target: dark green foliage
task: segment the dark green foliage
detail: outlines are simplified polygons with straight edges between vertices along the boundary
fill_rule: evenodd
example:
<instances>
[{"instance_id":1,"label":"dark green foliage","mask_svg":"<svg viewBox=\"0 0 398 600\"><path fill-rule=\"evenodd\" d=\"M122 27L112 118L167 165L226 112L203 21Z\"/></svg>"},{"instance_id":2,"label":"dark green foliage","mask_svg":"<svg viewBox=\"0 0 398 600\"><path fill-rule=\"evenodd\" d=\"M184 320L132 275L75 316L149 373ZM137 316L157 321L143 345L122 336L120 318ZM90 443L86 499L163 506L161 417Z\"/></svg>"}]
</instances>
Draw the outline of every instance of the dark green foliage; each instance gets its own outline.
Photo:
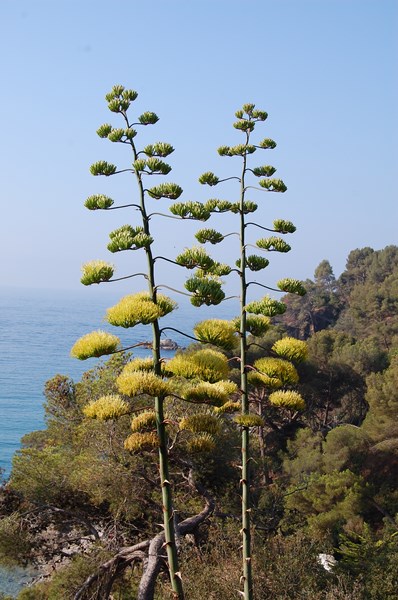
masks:
<instances>
[{"instance_id":1,"label":"dark green foliage","mask_svg":"<svg viewBox=\"0 0 398 600\"><path fill-rule=\"evenodd\" d=\"M394 357L388 369L382 373L374 374L370 375L367 381L368 389L366 399L369 405L369 411L363 424L364 429L374 442L379 442L386 438L387 434L390 439L398 438L398 424L397 420L398 402L398 360Z\"/></svg>"},{"instance_id":2,"label":"dark green foliage","mask_svg":"<svg viewBox=\"0 0 398 600\"><path fill-rule=\"evenodd\" d=\"M17 564L22 564L26 563L30 555L30 549L32 541L31 536L27 528L23 527L18 513L11 513L10 515L2 517L0 521L0 564L10 566Z\"/></svg>"},{"instance_id":3,"label":"dark green foliage","mask_svg":"<svg viewBox=\"0 0 398 600\"><path fill-rule=\"evenodd\" d=\"M352 251L347 260L346 269L336 281L329 262L325 260L321 262L315 271L314 281L308 280L303 284L308 294L302 299L289 296L284 299L287 305L286 314L281 320L291 333L305 339L316 332L329 327L334 327L351 335L357 339L369 339L372 345L388 352L392 350L394 337L398 335L398 247L389 246L382 250L375 251L369 247Z\"/></svg>"},{"instance_id":4,"label":"dark green foliage","mask_svg":"<svg viewBox=\"0 0 398 600\"><path fill-rule=\"evenodd\" d=\"M72 465L73 456L70 449L65 450L60 447L49 445L41 449L29 448L20 450L14 457L11 484L14 490L21 494L28 500L43 503L57 503L63 505L68 498L72 498L75 492L69 482L69 476Z\"/></svg>"},{"instance_id":5,"label":"dark green foliage","mask_svg":"<svg viewBox=\"0 0 398 600\"><path fill-rule=\"evenodd\" d=\"M363 506L365 493L365 484L362 478L347 469L343 471L335 471L322 475L314 472L305 482L305 486L290 488L286 503L287 512L284 517L287 522L289 518L289 511L297 511L305 517L308 529L314 538L319 539L331 533L334 537L341 528L360 515Z\"/></svg>"},{"instance_id":6,"label":"dark green foliage","mask_svg":"<svg viewBox=\"0 0 398 600\"><path fill-rule=\"evenodd\" d=\"M302 298L294 295L289 295L284 298L287 309L283 318L278 320L284 324L290 334L304 340L316 332L335 324L340 310L340 303L339 296L337 292L337 285L330 265L328 261L322 261L315 271L315 281L307 280L303 282L303 286L306 291L306 295Z\"/></svg>"},{"instance_id":7,"label":"dark green foliage","mask_svg":"<svg viewBox=\"0 0 398 600\"><path fill-rule=\"evenodd\" d=\"M398 536L396 530L386 528L381 537L371 530L369 526L365 526L361 533L350 532L340 536L339 551L339 571L361 578L364 590L363 599L382 600L392 600L396 598L398 586L398 572L396 567L398 558Z\"/></svg>"},{"instance_id":8,"label":"dark green foliage","mask_svg":"<svg viewBox=\"0 0 398 600\"><path fill-rule=\"evenodd\" d=\"M110 553L99 548L95 548L89 556L76 556L67 567L63 567L55 573L50 582L42 584L23 590L18 596L18 600L71 600L71 599L85 580L96 568L99 565L112 555ZM117 597L128 600L128 594L133 590L126 577L126 581L120 580L114 589L115 594L121 593ZM101 594L99 583L99 593Z\"/></svg>"}]
</instances>

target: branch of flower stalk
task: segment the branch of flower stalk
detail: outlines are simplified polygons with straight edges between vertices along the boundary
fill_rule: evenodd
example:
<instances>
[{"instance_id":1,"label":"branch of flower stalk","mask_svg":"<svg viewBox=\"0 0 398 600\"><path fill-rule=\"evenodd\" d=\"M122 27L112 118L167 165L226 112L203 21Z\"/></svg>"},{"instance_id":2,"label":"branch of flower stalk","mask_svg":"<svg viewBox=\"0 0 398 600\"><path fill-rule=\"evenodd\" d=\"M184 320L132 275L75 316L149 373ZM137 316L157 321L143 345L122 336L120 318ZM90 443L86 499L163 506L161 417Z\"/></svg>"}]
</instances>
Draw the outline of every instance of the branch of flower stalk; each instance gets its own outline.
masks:
<instances>
[{"instance_id":1,"label":"branch of flower stalk","mask_svg":"<svg viewBox=\"0 0 398 600\"><path fill-rule=\"evenodd\" d=\"M156 256L158 257L154 257L153 260L154 263L158 260L160 259L168 262L172 264L174 264L178 266L182 266L184 265L179 265L178 263L171 259L169 259L165 257L161 256ZM173 291L178 291L176 290L175 290ZM159 287L158 285L157 287ZM164 287L166 287L165 285Z\"/></svg>"},{"instance_id":2,"label":"branch of flower stalk","mask_svg":"<svg viewBox=\"0 0 398 600\"><path fill-rule=\"evenodd\" d=\"M103 283L110 283L127 279L132 278L136 276L142 276L147 280L148 280L148 276L144 273L137 273L132 275L120 277L121 278L116 278L100 282Z\"/></svg>"},{"instance_id":3,"label":"branch of flower stalk","mask_svg":"<svg viewBox=\"0 0 398 600\"><path fill-rule=\"evenodd\" d=\"M161 334L167 330L173 331L178 333L184 336L197 342L200 342L202 341L195 337L181 331L175 328L171 327L167 327L160 329L160 331ZM203 343L208 343L206 342L201 342Z\"/></svg>"},{"instance_id":4,"label":"branch of flower stalk","mask_svg":"<svg viewBox=\"0 0 398 600\"><path fill-rule=\"evenodd\" d=\"M176 444L181 433L182 432L178 431L177 432L174 438L174 439L170 445L169 446L169 452L171 452Z\"/></svg>"},{"instance_id":5,"label":"branch of flower stalk","mask_svg":"<svg viewBox=\"0 0 398 600\"><path fill-rule=\"evenodd\" d=\"M152 216L160 216L173 219L181 220L181 217L167 214L158 212L153 212L155 213L150 213L148 216L149 220ZM192 217L188 217L192 220L197 220Z\"/></svg>"},{"instance_id":6,"label":"branch of flower stalk","mask_svg":"<svg viewBox=\"0 0 398 600\"><path fill-rule=\"evenodd\" d=\"M228 236L234 235L239 236L239 233L237 232L231 232L227 234L223 234L223 238L230 237Z\"/></svg>"},{"instance_id":7,"label":"branch of flower stalk","mask_svg":"<svg viewBox=\"0 0 398 600\"><path fill-rule=\"evenodd\" d=\"M246 188L245 186L245 191L249 189L252 189L263 192L279 192L279 190L275 189L269 189L253 186L247 186Z\"/></svg>"},{"instance_id":8,"label":"branch of flower stalk","mask_svg":"<svg viewBox=\"0 0 398 600\"><path fill-rule=\"evenodd\" d=\"M230 358L229 357L228 362L232 361L236 361L240 363L241 361L241 360L240 356L234 356ZM245 367L248 371L249 370L257 371L257 369L251 365L247 364L246 363Z\"/></svg>"},{"instance_id":9,"label":"branch of flower stalk","mask_svg":"<svg viewBox=\"0 0 398 600\"><path fill-rule=\"evenodd\" d=\"M255 346L265 351L266 353L267 351L268 353L269 349L264 347L261 345L257 343L251 342L253 343L248 344L248 348L252 347L250 346Z\"/></svg>"},{"instance_id":10,"label":"branch of flower stalk","mask_svg":"<svg viewBox=\"0 0 398 600\"><path fill-rule=\"evenodd\" d=\"M250 247L255 249L258 250L265 252L276 252L279 251L273 248L269 248L265 249L253 244L246 244L245 248L246 248Z\"/></svg>"},{"instance_id":11,"label":"branch of flower stalk","mask_svg":"<svg viewBox=\"0 0 398 600\"><path fill-rule=\"evenodd\" d=\"M188 297L192 297L192 294L190 294L164 284L159 285L155 287L156 290L161 289L168 289L177 293ZM230 299L237 299L240 297L238 296L231 296L223 298L223 302ZM239 273L241 271L232 268L231 272L235 271ZM181 266L183 265L178 265Z\"/></svg>"},{"instance_id":12,"label":"branch of flower stalk","mask_svg":"<svg viewBox=\"0 0 398 600\"><path fill-rule=\"evenodd\" d=\"M249 285L256 285L264 288L271 291L282 293L282 290L270 287L260 283L253 281L247 283L247 287L251 286Z\"/></svg>"},{"instance_id":13,"label":"branch of flower stalk","mask_svg":"<svg viewBox=\"0 0 398 600\"><path fill-rule=\"evenodd\" d=\"M228 177L223 179L219 179L219 182L218 180L217 185L222 182L224 182L230 180L236 179L237 180L240 182L240 177L234 176L230 176L232 177Z\"/></svg>"},{"instance_id":14,"label":"branch of flower stalk","mask_svg":"<svg viewBox=\"0 0 398 600\"><path fill-rule=\"evenodd\" d=\"M257 223L253 222L247 222L245 225L245 226L252 225L264 230L267 231L275 233L280 233L279 230L272 229L262 226Z\"/></svg>"},{"instance_id":15,"label":"branch of flower stalk","mask_svg":"<svg viewBox=\"0 0 398 600\"><path fill-rule=\"evenodd\" d=\"M139 205L133 204L128 204L126 205L114 206L104 209L105 210L114 210L122 208L133 207L137 208L140 211L142 211L141 207Z\"/></svg>"},{"instance_id":16,"label":"branch of flower stalk","mask_svg":"<svg viewBox=\"0 0 398 600\"><path fill-rule=\"evenodd\" d=\"M168 289L182 295L186 296L191 297L192 295L188 293L171 287L164 284L161 284L155 287L155 289L156 291L160 289Z\"/></svg>"},{"instance_id":17,"label":"branch of flower stalk","mask_svg":"<svg viewBox=\"0 0 398 600\"><path fill-rule=\"evenodd\" d=\"M131 168L127 169L118 170L111 174L113 175L126 172L134 173L135 172L134 169L129 169Z\"/></svg>"},{"instance_id":18,"label":"branch of flower stalk","mask_svg":"<svg viewBox=\"0 0 398 600\"><path fill-rule=\"evenodd\" d=\"M188 399L178 395L174 392L172 392L172 393L168 395L168 397L172 397L177 400L179 400L186 403L191 403L197 406L198 406L198 402L195 400ZM203 343L205 343L204 341ZM174 443L173 444L174 446Z\"/></svg>"},{"instance_id":19,"label":"branch of flower stalk","mask_svg":"<svg viewBox=\"0 0 398 600\"><path fill-rule=\"evenodd\" d=\"M116 350L109 352L107 355L115 354L120 353L142 346L146 346L146 342L139 342L139 343L126 347Z\"/></svg>"}]
</instances>

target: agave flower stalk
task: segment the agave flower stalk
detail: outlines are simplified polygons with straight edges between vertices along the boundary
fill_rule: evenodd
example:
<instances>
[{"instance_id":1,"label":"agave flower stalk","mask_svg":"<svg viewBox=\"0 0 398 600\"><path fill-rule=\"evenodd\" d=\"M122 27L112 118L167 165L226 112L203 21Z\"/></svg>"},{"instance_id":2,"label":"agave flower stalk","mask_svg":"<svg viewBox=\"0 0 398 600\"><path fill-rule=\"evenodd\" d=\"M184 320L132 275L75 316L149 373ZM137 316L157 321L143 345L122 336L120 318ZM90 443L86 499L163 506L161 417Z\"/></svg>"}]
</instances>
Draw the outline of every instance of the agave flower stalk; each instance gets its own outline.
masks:
<instances>
[{"instance_id":1,"label":"agave flower stalk","mask_svg":"<svg viewBox=\"0 0 398 600\"><path fill-rule=\"evenodd\" d=\"M84 205L90 210L106 210L131 207L141 216L141 224L137 226L124 225L111 233L108 248L111 253L143 249L146 255L147 271L143 274L148 283L148 292L127 296L108 311L107 319L113 326L132 327L138 323L152 325L152 373L139 371L130 383L122 374L118 379L119 391L130 396L138 389L153 389L154 411L157 435L153 432L135 432L125 441L125 448L131 451L153 449L154 445L158 447L160 482L162 494L164 535L173 597L183 600L184 596L178 562L171 486L169 472L168 444L164 412L164 400L167 395L166 382L162 379L159 318L171 311L176 306L171 300L157 293L155 274L155 259L152 252L152 238L150 228L150 216L147 211L147 197L158 199L164 198L177 199L183 191L177 184L165 182L146 190L144 184L151 176L168 174L172 168L162 160L174 151L173 146L163 142L148 145L142 150L138 150L135 141L138 129L155 123L159 120L154 112L143 112L135 122L131 122L128 111L137 96L136 92L117 84L106 97L110 111L119 114L124 122L124 128L115 128L109 124L102 125L96 132L99 136L115 143L121 143L130 147L133 159L131 168L118 170L117 166L102 160L95 163L89 168L94 176L111 176L117 173L128 172L135 176L138 192L138 204L113 207L114 201L107 196L97 194L88 198ZM95 338L84 339L74 350L75 357L84 358L105 354L118 348L118 339L97 331ZM113 281L114 266L99 260L84 264L82 280L83 285ZM87 409L87 415L113 418L118 413L126 410L122 400L106 397Z\"/></svg>"},{"instance_id":2,"label":"agave flower stalk","mask_svg":"<svg viewBox=\"0 0 398 600\"><path fill-rule=\"evenodd\" d=\"M210 212L223 212L228 211L238 215L240 248L239 258L236 262L237 269L230 269L229 273L236 270L240 277L240 315L237 321L240 340L240 378L241 414L235 420L241 428L242 444L241 486L242 512L243 588L241 595L247 600L253 600L252 554L251 546L250 459L250 428L264 426L261 416L250 413L250 405L248 371L248 345L247 336L249 332L258 335L267 328L267 318L285 312L285 305L267 296L262 299L248 303L247 298L248 287L254 282L263 287L269 287L259 283L248 280L248 271L257 272L266 268L269 263L268 259L260 256L246 254L249 245L246 239L247 226L252 225L271 232L281 234L292 233L296 230L292 222L279 219L275 220L273 228L269 229L248 220L247 216L257 210L257 204L247 198L248 190L254 188L246 183L248 176L260 178L258 189L269 192L285 192L287 188L282 180L273 178L275 168L267 165L251 169L248 165L248 157L258 150L274 148L276 144L273 140L265 139L257 145L251 143L251 135L255 128L257 122L266 120L267 112L256 110L254 104L246 104L236 114L237 120L234 124L235 129L240 130L245 136L245 142L236 146L221 146L218 151L220 156L240 157L242 166L240 176L226 179L238 179L240 183L239 203L231 203L212 200L207 203ZM256 247L265 252L289 252L290 246L281 238L273 234L271 237L257 240ZM213 244L221 242L226 236L212 229L200 230L196 236L200 243L209 242ZM278 283L278 290L302 294L306 293L299 281L286 278ZM199 179L200 183L215 186L222 182L213 172L205 172ZM280 405L289 398L277 397ZM209 275L201 273L204 279ZM225 268L223 274L229 274ZM184 214L183 210L179 209L180 214ZM214 336L214 343L218 342Z\"/></svg>"},{"instance_id":3,"label":"agave flower stalk","mask_svg":"<svg viewBox=\"0 0 398 600\"><path fill-rule=\"evenodd\" d=\"M174 515L171 484L170 479L167 440L164 411L164 396L156 394L154 404L159 447L159 468L163 507L163 522L171 585L174 593L179 600L183 600L184 596L181 577L179 571L174 521ZM150 244L145 249L147 260L148 287L151 300L157 304L157 292L155 278L155 263ZM153 343L152 350L155 375L161 376L160 331L159 322L156 318L152 324ZM149 220L145 203L145 192L141 172L136 169L135 174L138 186L142 219L145 234L150 237ZM133 139L130 143L135 161L139 158Z\"/></svg>"},{"instance_id":4,"label":"agave flower stalk","mask_svg":"<svg viewBox=\"0 0 398 600\"><path fill-rule=\"evenodd\" d=\"M246 248L245 229L246 231L244 204L245 198L245 177L247 166L247 156L244 152L241 177L240 196L240 210L239 214L240 220L240 301L240 368L241 390L241 415L246 416L249 412L249 403L247 369L247 345L246 322L247 315L246 311L247 297L246 266ZM242 425L242 473L241 477L242 497L242 531L243 575L244 595L245 599L250 600L253 596L252 564L251 549L250 496L250 471L249 466L250 450L249 446L250 442L250 428L246 425ZM249 130L246 135L248 144L249 138Z\"/></svg>"}]
</instances>

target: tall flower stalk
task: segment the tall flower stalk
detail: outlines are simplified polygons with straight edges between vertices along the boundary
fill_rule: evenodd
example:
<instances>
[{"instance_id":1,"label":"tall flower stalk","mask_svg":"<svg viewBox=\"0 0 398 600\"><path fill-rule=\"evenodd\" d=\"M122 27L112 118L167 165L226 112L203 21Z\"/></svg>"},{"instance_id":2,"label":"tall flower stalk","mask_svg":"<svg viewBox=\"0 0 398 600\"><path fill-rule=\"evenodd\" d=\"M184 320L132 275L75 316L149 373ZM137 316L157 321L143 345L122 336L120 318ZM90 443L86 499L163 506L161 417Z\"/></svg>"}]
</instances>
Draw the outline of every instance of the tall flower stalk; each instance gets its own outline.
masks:
<instances>
[{"instance_id":1,"label":"tall flower stalk","mask_svg":"<svg viewBox=\"0 0 398 600\"><path fill-rule=\"evenodd\" d=\"M101 138L129 146L132 154L132 166L119 171L115 165L104 161L98 161L89 168L94 176L111 176L123 172L133 174L137 184L138 203L115 207L112 199L104 195L89 196L84 205L91 210L112 210L118 208L133 208L141 217L140 225L125 225L110 233L109 252L144 250L147 263L147 272L132 275L142 275L148 282L148 292L127 296L108 311L107 320L114 326L131 327L137 324L152 324L152 369L153 377L141 378L139 389L131 385L137 373L129 373L130 380L126 382L126 376L119 381L119 389L122 393L134 395L133 389L154 396L154 408L157 437L136 434L134 441L126 439L126 449L137 448L137 439L145 447L149 443L158 446L160 482L162 495L164 538L171 585L174 597L183 600L184 596L178 562L172 494L169 472L168 446L164 410L164 402L169 390L162 378L159 319L175 308L175 302L157 292L157 283L155 277L155 258L152 251L153 240L150 229L150 216L147 209L148 199L177 199L183 190L175 183L164 183L147 189L143 181L154 176L168 175L172 167L162 160L174 151L169 143L159 142L138 150L135 141L138 129L155 123L159 120L154 112L144 112L132 123L129 114L130 105L138 97L136 92L117 84L106 97L109 110L121 116L123 127L115 128L109 124L102 125L97 132ZM71 353L78 358L101 355L116 351L120 347L118 338L104 332L94 332L77 341ZM114 273L113 266L103 261L93 261L83 266L82 283L86 285L117 280L112 278ZM101 409L103 414L110 414L114 417L126 411L123 401L108 396L101 399L100 403L91 407L92 417Z\"/></svg>"},{"instance_id":2,"label":"tall flower stalk","mask_svg":"<svg viewBox=\"0 0 398 600\"><path fill-rule=\"evenodd\" d=\"M260 226L258 222L248 221L248 215L257 211L257 204L248 199L249 190L256 189L262 191L281 193L285 192L287 188L282 180L274 178L275 168L268 165L253 168L249 167L249 157L259 150L273 149L276 145L274 141L267 138L256 144L251 143L251 137L257 123L267 120L267 112L256 110L254 104L245 104L236 114L237 120L234 124L234 128L244 133L244 143L234 146L221 146L218 151L221 156L240 157L241 167L239 175L220 180L213 172L205 172L199 179L200 183L213 187L228 179L239 180L239 202L231 202L214 199L210 200L199 208L195 206L178 204L171 207L172 211L184 218L198 218L206 221L212 213L228 212L238 215L239 223L238 234L240 246L239 257L234 268L216 263L203 250L201 261L190 261L194 255L201 254L195 249L185 252L185 267L197 266L198 270L186 283L187 289L193 293L193 304L217 304L224 299L224 293L221 289L222 281L218 278L233 272L238 273L240 284L239 296L240 306L240 315L236 323L236 328L239 333L240 343L239 359L240 363L240 378L241 414L235 419L241 428L242 452L241 478L242 540L243 562L243 589L241 593L245 600L253 600L250 480L250 430L254 427L260 427L264 424L260 415L251 412L248 373L257 368L248 364L248 334L259 336L265 332L269 324L269 318L286 310L284 304L268 296L256 301L248 302L248 289L250 285L258 285L271 291L290 292L302 295L305 291L299 281L291 279L279 280L277 290L257 281L249 281L249 272L258 272L266 268L269 263L268 259L260 255L248 255L247 230L249 226L258 227L274 234L294 233L295 227L291 222L280 219L274 221L272 229ZM290 251L290 247L279 235L256 240L256 247L266 253L275 251L284 253ZM213 229L201 229L196 235L199 243L219 244L227 236ZM219 333L211 335L208 326L206 337L197 332L198 337L205 341L218 345L221 338ZM217 294L217 301L206 302L206 297L200 292L209 285L213 287ZM258 186L248 185L248 179L254 177L258 178Z\"/></svg>"}]
</instances>

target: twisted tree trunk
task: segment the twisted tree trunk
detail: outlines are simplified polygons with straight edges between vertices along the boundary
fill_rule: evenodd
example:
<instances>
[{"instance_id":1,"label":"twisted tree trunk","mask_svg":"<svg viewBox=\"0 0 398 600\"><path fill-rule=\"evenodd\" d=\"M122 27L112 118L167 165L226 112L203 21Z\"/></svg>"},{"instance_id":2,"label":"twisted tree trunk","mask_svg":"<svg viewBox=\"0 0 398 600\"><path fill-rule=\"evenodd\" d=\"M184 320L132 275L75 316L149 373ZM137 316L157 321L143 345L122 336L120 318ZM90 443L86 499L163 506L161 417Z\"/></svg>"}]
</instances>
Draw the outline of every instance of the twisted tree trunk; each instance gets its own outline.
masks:
<instances>
[{"instance_id":1,"label":"twisted tree trunk","mask_svg":"<svg viewBox=\"0 0 398 600\"><path fill-rule=\"evenodd\" d=\"M163 562L167 560L167 554L165 550L165 535L162 531L150 540L146 540L121 550L111 559L99 566L96 573L89 576L74 596L74 600L81 600L88 598L98 600L109 600L113 584L129 565L138 561L143 562L143 571L137 595L137 600L153 600L154 596L156 581L162 566ZM191 470L188 480L205 499L205 505L202 511L196 515L187 518L176 525L176 533L177 537L193 533L213 512L215 508L215 501L202 486L195 482ZM97 590L93 593L92 586L97 584Z\"/></svg>"}]
</instances>

